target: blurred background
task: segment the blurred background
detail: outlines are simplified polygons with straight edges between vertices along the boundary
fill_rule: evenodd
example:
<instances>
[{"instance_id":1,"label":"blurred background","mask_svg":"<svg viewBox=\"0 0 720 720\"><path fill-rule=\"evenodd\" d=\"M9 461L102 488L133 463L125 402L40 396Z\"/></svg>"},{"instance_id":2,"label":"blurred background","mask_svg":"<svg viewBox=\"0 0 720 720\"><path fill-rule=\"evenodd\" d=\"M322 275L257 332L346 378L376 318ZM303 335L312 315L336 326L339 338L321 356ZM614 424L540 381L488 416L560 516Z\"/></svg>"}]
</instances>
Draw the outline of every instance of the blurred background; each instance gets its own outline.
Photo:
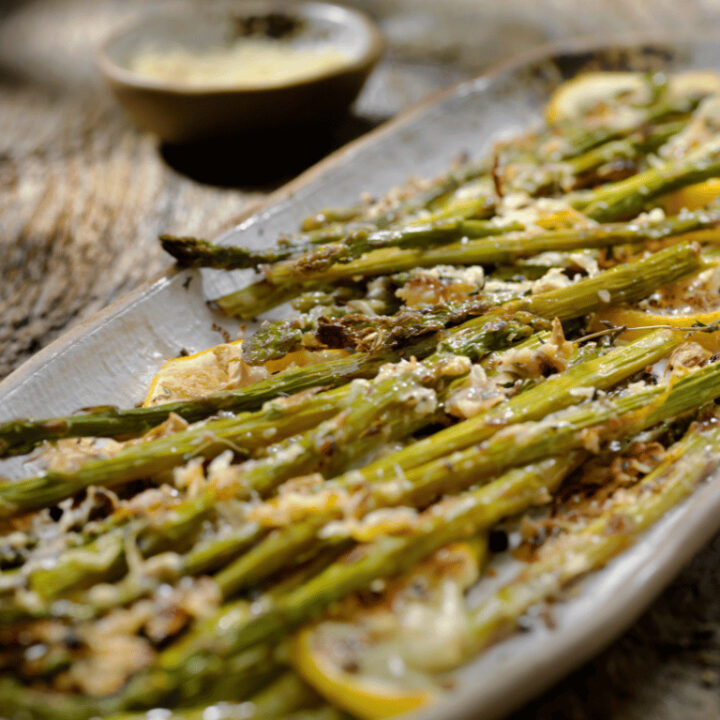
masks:
<instances>
[{"instance_id":1,"label":"blurred background","mask_svg":"<svg viewBox=\"0 0 720 720\"><path fill-rule=\"evenodd\" d=\"M270 191L341 144L370 129L434 91L543 44L573 37L615 38L628 33L660 34L720 31L720 0L707 0L441 0L355 0L353 4L375 18L387 40L388 49L358 99L351 117L332 131L299 143L283 132L273 142L225 144L221 147L160 147L152 136L135 130L103 84L94 61L97 46L114 29L151 8L180 4L145 0L1 0L0 7L0 264L0 378L74 322L88 316L168 265L155 239L160 231L214 237Z\"/></svg>"},{"instance_id":2,"label":"blurred background","mask_svg":"<svg viewBox=\"0 0 720 720\"><path fill-rule=\"evenodd\" d=\"M177 146L163 144L132 126L102 82L94 61L96 47L115 27L160 4L143 0L1 0L0 5L0 378L67 329L170 265L155 239L160 232L213 237L234 224L268 193L344 143L368 131L434 91L548 43L584 36L600 43L635 34L664 37L716 34L720 42L720 0L359 0L349 3L376 19L386 39L388 48L348 117L338 125L298 140L291 132L268 138ZM633 719L720 718L720 577L720 538L716 538L643 618L639 623L607 652L517 715L515 720L612 718Z\"/></svg>"}]
</instances>

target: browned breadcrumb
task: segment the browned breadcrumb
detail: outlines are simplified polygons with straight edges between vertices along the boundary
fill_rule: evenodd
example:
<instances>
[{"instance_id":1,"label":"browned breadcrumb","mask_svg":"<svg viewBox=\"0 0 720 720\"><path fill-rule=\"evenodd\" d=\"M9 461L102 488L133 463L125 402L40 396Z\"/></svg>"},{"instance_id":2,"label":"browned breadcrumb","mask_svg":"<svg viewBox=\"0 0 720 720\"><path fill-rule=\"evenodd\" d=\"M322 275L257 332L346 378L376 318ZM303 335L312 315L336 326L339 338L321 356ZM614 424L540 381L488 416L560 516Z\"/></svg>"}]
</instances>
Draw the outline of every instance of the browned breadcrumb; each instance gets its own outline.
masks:
<instances>
[{"instance_id":1,"label":"browned breadcrumb","mask_svg":"<svg viewBox=\"0 0 720 720\"><path fill-rule=\"evenodd\" d=\"M662 463L666 456L666 448L662 443L655 441L638 441L632 443L620 453L612 456L605 454L590 459L568 480L552 500L552 506L549 512L538 517L523 516L519 525L522 541L513 554L519 559L529 561L534 559L538 550L548 540L583 525L607 511L615 496L625 488L631 488Z\"/></svg>"}]
</instances>

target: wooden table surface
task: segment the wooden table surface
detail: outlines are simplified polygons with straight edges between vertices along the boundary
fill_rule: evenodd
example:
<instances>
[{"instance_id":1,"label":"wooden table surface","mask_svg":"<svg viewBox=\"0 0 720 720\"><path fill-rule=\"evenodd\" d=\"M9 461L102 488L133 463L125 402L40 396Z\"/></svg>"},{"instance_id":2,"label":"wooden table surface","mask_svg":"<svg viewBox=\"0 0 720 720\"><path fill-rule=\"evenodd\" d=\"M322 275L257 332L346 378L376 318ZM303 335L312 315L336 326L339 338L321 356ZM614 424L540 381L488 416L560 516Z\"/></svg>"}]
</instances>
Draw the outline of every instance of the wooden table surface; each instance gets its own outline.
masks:
<instances>
[{"instance_id":1,"label":"wooden table surface","mask_svg":"<svg viewBox=\"0 0 720 720\"><path fill-rule=\"evenodd\" d=\"M720 32L720 0L371 0L354 1L381 22L390 49L358 101L354 115L331 136L256 151L243 142L234 147L160 148L152 137L133 130L101 85L92 62L93 48L111 29L149 6L140 0L4 0L0 5L0 378L68 328L169 265L155 241L159 231L212 237L228 227L268 192L344 142L368 130L432 91L541 43L578 36L610 39L626 32ZM515 720L635 720L718 719L720 713L720 534L687 568L631 630L604 653L514 716Z\"/></svg>"}]
</instances>

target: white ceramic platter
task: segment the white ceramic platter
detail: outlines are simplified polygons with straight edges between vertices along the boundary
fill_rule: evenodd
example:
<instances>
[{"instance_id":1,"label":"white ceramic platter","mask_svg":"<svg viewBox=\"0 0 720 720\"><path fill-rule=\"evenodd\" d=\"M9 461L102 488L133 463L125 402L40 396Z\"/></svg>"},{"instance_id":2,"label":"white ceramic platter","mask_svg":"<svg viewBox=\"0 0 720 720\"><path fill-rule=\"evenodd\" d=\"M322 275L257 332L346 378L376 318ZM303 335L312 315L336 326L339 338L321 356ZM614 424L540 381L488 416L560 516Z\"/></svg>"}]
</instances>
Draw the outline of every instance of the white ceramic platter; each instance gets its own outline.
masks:
<instances>
[{"instance_id":1,"label":"white ceramic platter","mask_svg":"<svg viewBox=\"0 0 720 720\"><path fill-rule=\"evenodd\" d=\"M353 203L361 192L382 193L413 174L431 176L443 171L459 152L481 156L494 140L520 131L538 119L543 102L557 82L583 69L678 70L692 68L720 69L720 42L697 39L685 42L630 42L618 47L596 49L578 46L536 54L453 88L331 156L269 199L264 209L221 237L221 242L258 246L269 244L281 232L293 231L304 216L319 208ZM583 582L571 599L555 607L555 628L541 627L503 642L458 673L456 687L441 702L420 715L425 720L447 720L471 717L490 720L510 711L601 649L633 621L696 551L720 528L720 476L704 483L689 500L669 514L622 556ZM248 274L186 271L172 272L118 302L43 350L0 384L0 420L21 416L48 417L95 404L131 405L138 401L163 359L177 354L182 347L193 352L222 341L212 323L217 322L233 332L234 324L210 310L204 301L239 287ZM16 459L0 464L0 473L13 477L28 474L32 468Z\"/></svg>"}]
</instances>

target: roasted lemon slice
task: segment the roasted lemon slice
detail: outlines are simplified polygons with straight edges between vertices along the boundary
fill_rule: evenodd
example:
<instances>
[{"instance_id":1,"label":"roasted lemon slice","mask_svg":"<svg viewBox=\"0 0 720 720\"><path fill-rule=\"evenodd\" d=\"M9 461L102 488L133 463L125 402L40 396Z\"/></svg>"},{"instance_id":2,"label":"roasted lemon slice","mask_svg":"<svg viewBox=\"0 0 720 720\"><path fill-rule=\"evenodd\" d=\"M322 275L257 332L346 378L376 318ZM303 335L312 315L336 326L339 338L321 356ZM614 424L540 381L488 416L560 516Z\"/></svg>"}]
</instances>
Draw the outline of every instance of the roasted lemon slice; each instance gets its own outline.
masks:
<instances>
[{"instance_id":1,"label":"roasted lemon slice","mask_svg":"<svg viewBox=\"0 0 720 720\"><path fill-rule=\"evenodd\" d=\"M331 648L335 644L362 642L363 638L352 625L343 623L323 623L301 631L293 646L293 663L304 679L329 701L359 717L371 720L390 717L414 710L430 703L435 693L420 687L407 688L400 682L393 682L362 674L343 668L334 655Z\"/></svg>"},{"instance_id":2,"label":"roasted lemon slice","mask_svg":"<svg viewBox=\"0 0 720 720\"><path fill-rule=\"evenodd\" d=\"M720 75L710 71L692 71L668 76L668 83L666 95L667 99L672 102L685 99L697 101L703 98L720 92Z\"/></svg>"},{"instance_id":3,"label":"roasted lemon slice","mask_svg":"<svg viewBox=\"0 0 720 720\"><path fill-rule=\"evenodd\" d=\"M602 323L609 323L616 326L629 328L621 336L624 341L632 342L649 330L633 330L633 328L651 328L656 326L673 327L686 330L697 325L709 326L720 322L720 310L707 313L696 313L681 315L668 315L615 307L597 312L596 321L591 328L595 330L600 330L607 326ZM712 352L720 352L720 332L688 331L686 337L688 341L696 342Z\"/></svg>"},{"instance_id":4,"label":"roasted lemon slice","mask_svg":"<svg viewBox=\"0 0 720 720\"><path fill-rule=\"evenodd\" d=\"M465 590L476 581L485 558L486 544L482 541L455 544L445 547L412 571L385 588L374 605L351 599L330 618L303 629L295 639L291 651L291 659L298 673L322 695L334 704L361 718L371 720L399 715L430 704L441 691L437 673L458 664L466 628Z\"/></svg>"},{"instance_id":5,"label":"roasted lemon slice","mask_svg":"<svg viewBox=\"0 0 720 720\"><path fill-rule=\"evenodd\" d=\"M642 303L640 307L608 307L597 312L591 325L591 330L600 330L610 325L629 328L622 336L623 340L632 341L650 329L659 326L677 328L685 333L685 338L702 346L713 353L720 350L720 333L717 329L720 322L720 264L711 262L711 256L707 256L708 267L692 276L663 287ZM693 331L693 327L699 327L698 331Z\"/></svg>"},{"instance_id":6,"label":"roasted lemon slice","mask_svg":"<svg viewBox=\"0 0 720 720\"><path fill-rule=\"evenodd\" d=\"M221 344L191 355L170 359L165 362L153 379L143 405L147 407L159 404L202 397L212 392L240 388L265 379L274 373L292 366L299 367L326 360L336 359L347 354L342 350L326 350L312 351L303 349L291 352L279 359L269 361L261 365L253 366L247 364L242 357L242 340Z\"/></svg>"},{"instance_id":7,"label":"roasted lemon slice","mask_svg":"<svg viewBox=\"0 0 720 720\"><path fill-rule=\"evenodd\" d=\"M626 105L646 105L652 100L653 90L648 77L640 73L626 72L592 72L580 75L564 83L556 89L546 107L546 120L550 125L577 120L591 116L598 116L608 111L610 105L620 100Z\"/></svg>"},{"instance_id":8,"label":"roasted lemon slice","mask_svg":"<svg viewBox=\"0 0 720 720\"><path fill-rule=\"evenodd\" d=\"M678 190L665 196L662 201L662 206L666 213L671 214L678 214L682 209L691 210L698 210L706 207L720 198L720 179L713 178L704 182L688 186ZM717 230L705 231L710 232L717 236Z\"/></svg>"},{"instance_id":9,"label":"roasted lemon slice","mask_svg":"<svg viewBox=\"0 0 720 720\"><path fill-rule=\"evenodd\" d=\"M582 119L586 121L596 119L600 125L609 120L622 124L621 120L625 119L629 122L633 120L632 114L636 108L650 104L653 100L657 90L648 74L631 72L590 72L576 77L558 87L552 95L546 107L546 121L552 125ZM689 72L668 77L663 97L671 103L681 104L683 100L698 100L720 91L720 76L711 72ZM616 115L616 111L622 112L622 117ZM621 100L622 108L617 107Z\"/></svg>"}]
</instances>

